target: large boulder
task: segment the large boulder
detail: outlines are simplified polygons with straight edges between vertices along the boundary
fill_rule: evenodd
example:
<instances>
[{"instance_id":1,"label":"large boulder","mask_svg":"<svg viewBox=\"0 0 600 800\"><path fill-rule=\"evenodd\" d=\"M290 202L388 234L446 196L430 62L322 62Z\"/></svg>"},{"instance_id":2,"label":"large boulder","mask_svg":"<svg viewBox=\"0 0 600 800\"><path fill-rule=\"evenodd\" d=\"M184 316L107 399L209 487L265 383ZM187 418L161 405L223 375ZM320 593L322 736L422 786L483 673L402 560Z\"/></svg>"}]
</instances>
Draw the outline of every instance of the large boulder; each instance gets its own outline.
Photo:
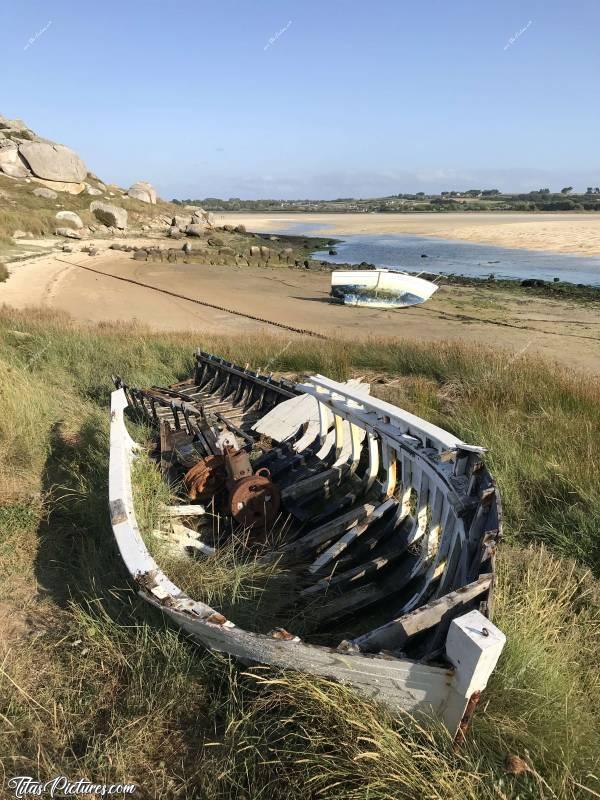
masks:
<instances>
[{"instance_id":1,"label":"large boulder","mask_svg":"<svg viewBox=\"0 0 600 800\"><path fill-rule=\"evenodd\" d=\"M19 153L29 166L33 174L40 178L48 180L73 183L82 183L87 175L87 167L78 155L68 147L62 145L39 142L23 142L19 147Z\"/></svg>"},{"instance_id":2,"label":"large boulder","mask_svg":"<svg viewBox=\"0 0 600 800\"><path fill-rule=\"evenodd\" d=\"M101 196L103 192L99 189L92 186L88 184L86 184L86 193L91 196Z\"/></svg>"},{"instance_id":3,"label":"large boulder","mask_svg":"<svg viewBox=\"0 0 600 800\"><path fill-rule=\"evenodd\" d=\"M203 225L195 224L191 224L186 227L185 231L187 235L191 236L200 237L204 236L205 232L205 228Z\"/></svg>"},{"instance_id":4,"label":"large boulder","mask_svg":"<svg viewBox=\"0 0 600 800\"><path fill-rule=\"evenodd\" d=\"M156 204L157 198L156 192L154 188L150 183L143 181L138 181L131 186L128 191L129 197L151 204Z\"/></svg>"},{"instance_id":5,"label":"large boulder","mask_svg":"<svg viewBox=\"0 0 600 800\"><path fill-rule=\"evenodd\" d=\"M76 229L83 229L83 223L79 215L74 212L70 211L60 211L55 214L57 220L67 221L72 223Z\"/></svg>"},{"instance_id":6,"label":"large boulder","mask_svg":"<svg viewBox=\"0 0 600 800\"><path fill-rule=\"evenodd\" d=\"M33 190L33 195L39 197L50 200L57 199L58 195L54 190L48 188L40 187Z\"/></svg>"},{"instance_id":7,"label":"large boulder","mask_svg":"<svg viewBox=\"0 0 600 800\"><path fill-rule=\"evenodd\" d=\"M127 211L111 204L98 201L93 201L90 205L90 210L98 220L108 227L113 227L121 229L127 228Z\"/></svg>"}]
</instances>

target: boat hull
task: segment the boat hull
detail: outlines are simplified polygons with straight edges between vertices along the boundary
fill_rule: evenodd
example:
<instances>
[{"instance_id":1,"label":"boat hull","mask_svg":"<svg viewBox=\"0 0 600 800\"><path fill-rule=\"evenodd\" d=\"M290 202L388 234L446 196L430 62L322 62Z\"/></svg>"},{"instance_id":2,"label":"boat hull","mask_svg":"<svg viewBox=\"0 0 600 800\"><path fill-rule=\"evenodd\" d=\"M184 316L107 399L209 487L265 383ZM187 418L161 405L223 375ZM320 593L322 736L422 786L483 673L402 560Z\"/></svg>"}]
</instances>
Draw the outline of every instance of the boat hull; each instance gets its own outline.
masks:
<instances>
[{"instance_id":1,"label":"boat hull","mask_svg":"<svg viewBox=\"0 0 600 800\"><path fill-rule=\"evenodd\" d=\"M276 381L199 352L194 381L170 389L134 390L118 381L111 399L109 498L112 526L121 556L142 597L161 610L200 644L249 662L293 669L339 681L397 711L439 716L455 735L466 713L483 690L501 652L506 637L490 621L493 581L493 550L500 525L499 500L494 484L480 464L481 449L468 446L452 435L394 406L374 399L356 381L344 385L316 375L303 384ZM314 581L307 591L320 591L325 580L334 595L336 559L345 556L365 533L380 531L391 510L402 518L402 503L417 501L414 517L407 511L394 535L397 540L408 530L413 554L385 579L361 585L334 598L327 613L336 613L336 603L348 608L375 592L374 599L397 596L401 575L409 590L398 615L392 602L388 621L334 646L311 643L277 629L268 635L244 630L216 609L189 597L169 579L147 549L136 520L131 471L140 449L126 431L124 411L132 405L161 427L161 440L171 422L182 433L205 421L209 407L223 409L228 395L239 410L234 425L231 411L220 418L241 434L257 429L288 441L298 420L303 420L288 457L294 465L314 436L321 446L311 463L311 474L282 483L282 496L291 509L316 485L321 490L338 476L357 475L367 453L369 459L359 480L363 497L354 498L350 510L331 513L314 526L304 522L299 535L280 548L276 556L292 563L297 559L315 559L303 572ZM268 453L274 475L282 446ZM330 450L335 461L323 459ZM406 654L430 654L417 659Z\"/></svg>"},{"instance_id":2,"label":"boat hull","mask_svg":"<svg viewBox=\"0 0 600 800\"><path fill-rule=\"evenodd\" d=\"M380 308L392 308L412 306L427 301L437 291L438 286L432 282L418 277L399 272L382 269L380 270L350 271L334 271L331 275L331 296L347 305Z\"/></svg>"}]
</instances>

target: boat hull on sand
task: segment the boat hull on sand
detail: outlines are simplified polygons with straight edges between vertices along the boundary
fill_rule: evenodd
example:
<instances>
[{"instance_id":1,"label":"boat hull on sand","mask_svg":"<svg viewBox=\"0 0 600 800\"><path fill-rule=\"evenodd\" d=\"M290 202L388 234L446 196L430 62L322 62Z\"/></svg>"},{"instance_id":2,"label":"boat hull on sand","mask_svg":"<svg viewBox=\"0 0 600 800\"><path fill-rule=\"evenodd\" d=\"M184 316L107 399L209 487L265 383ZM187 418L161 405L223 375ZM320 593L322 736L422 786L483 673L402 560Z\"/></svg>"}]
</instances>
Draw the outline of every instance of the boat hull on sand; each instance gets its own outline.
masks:
<instances>
[{"instance_id":1,"label":"boat hull on sand","mask_svg":"<svg viewBox=\"0 0 600 800\"><path fill-rule=\"evenodd\" d=\"M348 305L382 308L394 308L410 306L425 302L437 291L438 287L435 283L421 278L404 273L385 269L359 271L334 271L331 275L331 297Z\"/></svg>"}]
</instances>

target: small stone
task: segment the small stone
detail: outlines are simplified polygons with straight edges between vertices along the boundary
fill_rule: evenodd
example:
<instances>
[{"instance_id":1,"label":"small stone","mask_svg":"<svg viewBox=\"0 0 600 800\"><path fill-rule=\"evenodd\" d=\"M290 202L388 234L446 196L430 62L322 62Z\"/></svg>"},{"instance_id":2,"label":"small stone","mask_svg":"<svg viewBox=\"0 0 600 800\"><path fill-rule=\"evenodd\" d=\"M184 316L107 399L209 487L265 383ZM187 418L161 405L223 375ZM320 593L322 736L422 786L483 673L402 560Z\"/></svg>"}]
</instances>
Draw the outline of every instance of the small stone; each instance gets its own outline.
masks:
<instances>
[{"instance_id":1,"label":"small stone","mask_svg":"<svg viewBox=\"0 0 600 800\"><path fill-rule=\"evenodd\" d=\"M81 233L78 231L70 228L64 227L60 227L55 230L55 235L76 239L81 239Z\"/></svg>"},{"instance_id":2,"label":"small stone","mask_svg":"<svg viewBox=\"0 0 600 800\"><path fill-rule=\"evenodd\" d=\"M54 190L44 187L40 187L33 190L33 195L39 197L47 199L55 199L59 196Z\"/></svg>"}]
</instances>

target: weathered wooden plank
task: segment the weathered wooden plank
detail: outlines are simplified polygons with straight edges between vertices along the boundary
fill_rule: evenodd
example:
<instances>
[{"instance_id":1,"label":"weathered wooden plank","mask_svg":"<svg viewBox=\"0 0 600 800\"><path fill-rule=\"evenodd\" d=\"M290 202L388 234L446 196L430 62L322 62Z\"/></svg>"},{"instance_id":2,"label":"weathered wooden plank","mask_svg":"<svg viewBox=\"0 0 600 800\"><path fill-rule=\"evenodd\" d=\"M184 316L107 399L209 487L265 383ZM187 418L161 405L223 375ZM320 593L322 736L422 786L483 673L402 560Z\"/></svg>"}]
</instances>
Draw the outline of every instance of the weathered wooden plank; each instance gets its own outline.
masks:
<instances>
[{"instance_id":1,"label":"weathered wooden plank","mask_svg":"<svg viewBox=\"0 0 600 800\"><path fill-rule=\"evenodd\" d=\"M169 517L179 517L202 516L207 513L205 507L199 504L189 504L187 505L176 505L162 506L160 510L162 515Z\"/></svg>"},{"instance_id":2,"label":"weathered wooden plank","mask_svg":"<svg viewBox=\"0 0 600 800\"><path fill-rule=\"evenodd\" d=\"M357 638L352 642L366 652L377 652L381 650L402 650L408 639L431 628L445 620L449 626L451 619L463 612L465 605L486 592L492 584L492 575L482 575L476 581L439 599L433 601L409 613L399 617Z\"/></svg>"},{"instance_id":3,"label":"weathered wooden plank","mask_svg":"<svg viewBox=\"0 0 600 800\"><path fill-rule=\"evenodd\" d=\"M315 549L351 527L364 520L374 511L375 507L373 503L367 502L358 506L309 532L297 540L283 547L281 551L286 558L290 557L309 556Z\"/></svg>"},{"instance_id":4,"label":"weathered wooden plank","mask_svg":"<svg viewBox=\"0 0 600 800\"><path fill-rule=\"evenodd\" d=\"M365 561L342 571L335 571L305 589L300 593L304 596L321 592L326 592L330 589L338 587L344 583L348 583L348 588L356 582L369 578L403 556L406 551L407 545L406 538L395 534L378 549L376 555ZM374 538L375 543L380 544Z\"/></svg>"},{"instance_id":5,"label":"weathered wooden plank","mask_svg":"<svg viewBox=\"0 0 600 800\"><path fill-rule=\"evenodd\" d=\"M331 561L335 559L358 538L365 533L374 522L380 519L389 510L398 504L392 497L378 506L359 524L354 526L344 533L338 540L322 553L318 557L308 569L309 573L315 573L325 568Z\"/></svg>"},{"instance_id":6,"label":"weathered wooden plank","mask_svg":"<svg viewBox=\"0 0 600 800\"><path fill-rule=\"evenodd\" d=\"M343 466L328 469L316 475L304 479L289 487L285 488L282 492L282 498L284 501L288 499L293 500L317 490L325 486L329 486L338 485L347 472L347 468Z\"/></svg>"}]
</instances>

